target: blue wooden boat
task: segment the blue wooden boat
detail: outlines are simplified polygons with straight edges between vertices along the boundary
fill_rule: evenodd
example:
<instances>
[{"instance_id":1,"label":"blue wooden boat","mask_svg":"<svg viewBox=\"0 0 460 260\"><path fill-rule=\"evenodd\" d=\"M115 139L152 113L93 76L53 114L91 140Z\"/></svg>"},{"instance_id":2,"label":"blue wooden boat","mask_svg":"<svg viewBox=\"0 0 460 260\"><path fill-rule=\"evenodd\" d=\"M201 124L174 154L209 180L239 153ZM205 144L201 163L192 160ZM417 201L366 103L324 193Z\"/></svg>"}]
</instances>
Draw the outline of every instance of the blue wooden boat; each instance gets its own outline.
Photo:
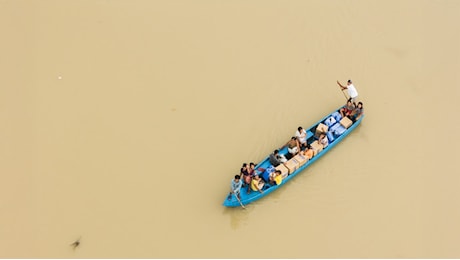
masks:
<instances>
[{"instance_id":1,"label":"blue wooden boat","mask_svg":"<svg viewBox=\"0 0 460 260\"><path fill-rule=\"evenodd\" d=\"M236 196L229 194L224 200L223 205L227 207L239 207L251 203L264 197L278 189L305 169L325 154L331 149L339 143L360 124L365 115L363 113L352 125L347 128L340 123L341 117L339 111L343 106L329 114L317 122L311 127L309 129L305 129L307 133L307 141L309 144L317 140L315 133L319 125L323 124L328 126L327 136L329 141L329 145L297 169L284 178L280 185L270 185L267 181L263 189L263 193L256 191L251 191L248 195L246 186L242 188L240 194L240 201L237 200ZM269 156L268 156L258 164L255 167L256 171L259 175L266 174L266 171L273 168L269 160ZM279 148L280 154L288 154L288 147L284 147L280 149Z\"/></svg>"}]
</instances>

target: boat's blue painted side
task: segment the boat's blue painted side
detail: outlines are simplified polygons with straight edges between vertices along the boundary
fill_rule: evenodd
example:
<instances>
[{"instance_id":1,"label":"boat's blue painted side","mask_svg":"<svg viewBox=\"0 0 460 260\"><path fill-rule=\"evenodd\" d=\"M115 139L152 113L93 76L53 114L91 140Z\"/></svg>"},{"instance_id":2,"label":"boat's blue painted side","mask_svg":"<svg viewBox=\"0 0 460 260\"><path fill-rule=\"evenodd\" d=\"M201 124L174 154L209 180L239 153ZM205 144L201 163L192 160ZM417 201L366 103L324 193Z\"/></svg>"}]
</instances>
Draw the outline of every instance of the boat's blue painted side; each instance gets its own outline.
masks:
<instances>
[{"instance_id":1,"label":"boat's blue painted side","mask_svg":"<svg viewBox=\"0 0 460 260\"><path fill-rule=\"evenodd\" d=\"M282 186L301 172L313 163L320 158L339 143L360 124L365 115L362 116L339 136L338 136L325 148L315 156L284 179L282 183L279 185L270 186L269 188L265 189L263 193L251 191L248 195L247 193L247 188L242 188L241 193L241 202L245 205L264 197L276 190ZM317 128L318 124L323 123L327 119L331 117L334 113L339 111L340 108L334 111L317 122L310 128L306 129L308 138L314 138L312 131ZM223 205L227 207L239 207L241 206L235 196L231 196L231 199L224 199ZM268 156L256 166L256 172L258 168L262 168L266 169L271 166ZM279 150L281 154L285 154L288 152L286 146Z\"/></svg>"}]
</instances>

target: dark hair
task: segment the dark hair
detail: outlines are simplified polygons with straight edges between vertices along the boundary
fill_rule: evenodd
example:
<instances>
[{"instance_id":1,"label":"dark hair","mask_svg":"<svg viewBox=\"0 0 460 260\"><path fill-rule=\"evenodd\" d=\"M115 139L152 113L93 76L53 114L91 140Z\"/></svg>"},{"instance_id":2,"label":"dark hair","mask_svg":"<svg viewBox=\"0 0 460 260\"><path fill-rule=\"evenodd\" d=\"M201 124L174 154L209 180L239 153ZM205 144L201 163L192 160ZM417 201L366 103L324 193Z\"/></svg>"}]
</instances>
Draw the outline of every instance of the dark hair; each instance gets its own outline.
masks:
<instances>
[{"instance_id":1,"label":"dark hair","mask_svg":"<svg viewBox=\"0 0 460 260\"><path fill-rule=\"evenodd\" d=\"M292 139L290 140L296 140L296 137L294 136L290 138Z\"/></svg>"},{"instance_id":2,"label":"dark hair","mask_svg":"<svg viewBox=\"0 0 460 260\"><path fill-rule=\"evenodd\" d=\"M298 128L298 131L301 131L302 129L302 127L300 125Z\"/></svg>"},{"instance_id":3,"label":"dark hair","mask_svg":"<svg viewBox=\"0 0 460 260\"><path fill-rule=\"evenodd\" d=\"M359 104L357 105L361 104L361 105L363 109L363 103L361 101L357 103Z\"/></svg>"},{"instance_id":4,"label":"dark hair","mask_svg":"<svg viewBox=\"0 0 460 260\"><path fill-rule=\"evenodd\" d=\"M275 173L280 173L281 175L281 171L279 170L275 170Z\"/></svg>"},{"instance_id":5,"label":"dark hair","mask_svg":"<svg viewBox=\"0 0 460 260\"><path fill-rule=\"evenodd\" d=\"M250 162L250 166L254 166L256 165L252 162Z\"/></svg>"},{"instance_id":6,"label":"dark hair","mask_svg":"<svg viewBox=\"0 0 460 260\"><path fill-rule=\"evenodd\" d=\"M274 149L274 154L275 154L279 153L279 150L277 148L275 151Z\"/></svg>"},{"instance_id":7,"label":"dark hair","mask_svg":"<svg viewBox=\"0 0 460 260\"><path fill-rule=\"evenodd\" d=\"M350 98L346 101L348 102L352 102L352 98Z\"/></svg>"},{"instance_id":8,"label":"dark hair","mask_svg":"<svg viewBox=\"0 0 460 260\"><path fill-rule=\"evenodd\" d=\"M352 82L349 78L348 83L352 83Z\"/></svg>"},{"instance_id":9,"label":"dark hair","mask_svg":"<svg viewBox=\"0 0 460 260\"><path fill-rule=\"evenodd\" d=\"M247 165L247 163L243 163L242 167L246 167Z\"/></svg>"},{"instance_id":10,"label":"dark hair","mask_svg":"<svg viewBox=\"0 0 460 260\"><path fill-rule=\"evenodd\" d=\"M235 175L235 179L240 179L240 175Z\"/></svg>"}]
</instances>

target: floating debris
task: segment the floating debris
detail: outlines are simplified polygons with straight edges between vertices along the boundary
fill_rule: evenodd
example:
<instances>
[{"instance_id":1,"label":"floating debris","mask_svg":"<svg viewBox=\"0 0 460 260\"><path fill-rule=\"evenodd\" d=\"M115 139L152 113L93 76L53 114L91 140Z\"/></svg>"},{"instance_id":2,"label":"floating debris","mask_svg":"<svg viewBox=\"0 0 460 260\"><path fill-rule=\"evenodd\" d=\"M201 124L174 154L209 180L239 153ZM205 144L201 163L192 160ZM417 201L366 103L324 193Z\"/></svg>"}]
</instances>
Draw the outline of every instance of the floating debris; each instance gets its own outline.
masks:
<instances>
[{"instance_id":1,"label":"floating debris","mask_svg":"<svg viewBox=\"0 0 460 260\"><path fill-rule=\"evenodd\" d=\"M80 239L82 238L80 238L78 239L69 245L72 247L73 247L74 251L80 244Z\"/></svg>"}]
</instances>

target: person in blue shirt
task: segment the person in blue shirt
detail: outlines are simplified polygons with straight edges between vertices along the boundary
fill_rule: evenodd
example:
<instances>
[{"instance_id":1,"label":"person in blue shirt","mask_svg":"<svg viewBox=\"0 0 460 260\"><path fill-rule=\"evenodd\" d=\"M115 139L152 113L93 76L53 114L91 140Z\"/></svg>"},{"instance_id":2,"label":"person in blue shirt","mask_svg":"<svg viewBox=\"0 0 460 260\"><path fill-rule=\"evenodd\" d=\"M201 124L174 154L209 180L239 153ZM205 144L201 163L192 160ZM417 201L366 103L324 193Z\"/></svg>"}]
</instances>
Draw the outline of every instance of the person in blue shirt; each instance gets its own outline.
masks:
<instances>
[{"instance_id":1,"label":"person in blue shirt","mask_svg":"<svg viewBox=\"0 0 460 260\"><path fill-rule=\"evenodd\" d=\"M235 197L236 195L239 200L240 198L240 193L242 185L242 181L240 175L235 175L234 179L231 182L231 190L229 195L227 199L230 200L231 198L231 194L235 194Z\"/></svg>"}]
</instances>

